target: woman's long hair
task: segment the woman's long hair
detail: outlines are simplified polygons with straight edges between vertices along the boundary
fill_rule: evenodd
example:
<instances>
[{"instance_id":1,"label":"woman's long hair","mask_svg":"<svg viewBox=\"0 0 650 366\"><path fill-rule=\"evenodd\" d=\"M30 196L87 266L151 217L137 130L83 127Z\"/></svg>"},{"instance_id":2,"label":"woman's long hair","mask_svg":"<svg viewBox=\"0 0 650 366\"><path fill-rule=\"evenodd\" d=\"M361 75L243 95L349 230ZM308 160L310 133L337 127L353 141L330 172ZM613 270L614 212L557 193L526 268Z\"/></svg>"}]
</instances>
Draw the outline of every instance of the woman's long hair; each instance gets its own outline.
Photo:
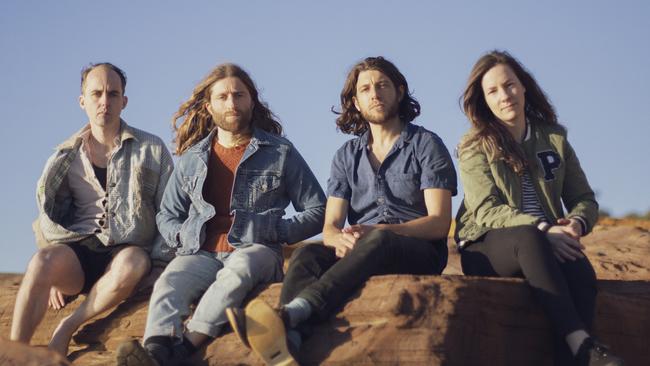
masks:
<instances>
[{"instance_id":1,"label":"woman's long hair","mask_svg":"<svg viewBox=\"0 0 650 366\"><path fill-rule=\"evenodd\" d=\"M341 104L341 112L337 112L332 107L332 112L339 115L336 120L336 124L339 130L347 134L362 135L368 128L368 123L354 105L353 98L356 94L356 86L359 74L363 71L371 70L375 70L380 72L388 77L397 90L400 86L404 86L404 96L399 104L398 114L401 121L408 123L415 119L420 113L420 105L410 93L406 79L393 63L380 56L378 57L369 57L358 63L349 72L340 96Z\"/></svg>"},{"instance_id":2,"label":"woman's long hair","mask_svg":"<svg viewBox=\"0 0 650 366\"><path fill-rule=\"evenodd\" d=\"M211 87L215 82L228 77L236 77L246 86L253 102L252 121L252 126L277 135L282 135L282 126L266 104L260 100L258 92L252 79L242 68L234 64L226 63L216 67L196 86L190 98L180 106L179 110L173 115L172 126L176 134L173 141L176 145L175 154L180 155L190 147L208 135L215 127L212 117L205 106L210 100ZM180 126L176 126L179 119L183 119Z\"/></svg>"},{"instance_id":3,"label":"woman's long hair","mask_svg":"<svg viewBox=\"0 0 650 366\"><path fill-rule=\"evenodd\" d=\"M525 88L525 116L530 123L554 125L558 124L556 112L547 97L531 74L523 67L519 61L507 52L495 50L482 56L476 63L471 72L463 94L461 100L463 110L472 125L472 130L461 142L458 147L460 157L466 151L479 147L485 152L488 157L489 161L502 160L518 174L522 174L524 170L528 165L523 151L506 127L494 116L486 102L481 83L485 74L496 65L503 64L509 66Z\"/></svg>"}]
</instances>

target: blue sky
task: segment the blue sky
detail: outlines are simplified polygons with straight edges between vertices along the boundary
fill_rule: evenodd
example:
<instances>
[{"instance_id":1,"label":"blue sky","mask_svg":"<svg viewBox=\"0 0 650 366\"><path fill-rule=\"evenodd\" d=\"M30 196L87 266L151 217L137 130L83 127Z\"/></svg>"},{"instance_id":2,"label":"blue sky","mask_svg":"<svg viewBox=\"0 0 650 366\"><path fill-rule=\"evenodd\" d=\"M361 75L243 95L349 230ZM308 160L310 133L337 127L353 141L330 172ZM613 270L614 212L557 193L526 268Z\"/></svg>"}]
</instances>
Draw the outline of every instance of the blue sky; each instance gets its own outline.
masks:
<instances>
[{"instance_id":1,"label":"blue sky","mask_svg":"<svg viewBox=\"0 0 650 366\"><path fill-rule=\"evenodd\" d=\"M132 125L155 133L171 144L170 118L195 85L215 65L227 61L238 63L250 72L272 110L281 118L288 138L297 146L324 187L333 153L349 137L336 131L330 107L336 104L346 73L355 62L367 56L382 55L393 61L405 75L423 110L417 122L441 136L451 152L469 125L457 104L471 67L481 54L493 48L509 50L532 72L552 100L603 208L617 215L650 210L650 201L646 186L650 180L649 147L650 118L646 107L650 100L650 3L643 1L453 1L272 1L219 2L215 1L110 1L0 1L0 110L4 111L0 164L4 172L0 185L0 200L3 204L0 272L22 272L35 249L31 226L37 212L34 196L35 186L45 161L55 146L87 122L78 104L80 69L90 62L111 61L127 71L129 104L122 116ZM461 201L462 193L454 199L454 211Z\"/></svg>"}]
</instances>

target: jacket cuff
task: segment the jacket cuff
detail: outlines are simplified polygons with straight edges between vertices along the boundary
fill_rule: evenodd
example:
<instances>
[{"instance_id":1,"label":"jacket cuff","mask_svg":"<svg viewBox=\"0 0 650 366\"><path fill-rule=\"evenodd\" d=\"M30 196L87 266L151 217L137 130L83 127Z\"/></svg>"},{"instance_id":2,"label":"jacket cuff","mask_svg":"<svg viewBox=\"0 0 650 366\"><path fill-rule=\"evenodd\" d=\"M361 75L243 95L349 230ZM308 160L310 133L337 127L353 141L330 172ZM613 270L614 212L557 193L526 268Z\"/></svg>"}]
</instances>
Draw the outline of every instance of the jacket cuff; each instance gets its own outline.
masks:
<instances>
[{"instance_id":1,"label":"jacket cuff","mask_svg":"<svg viewBox=\"0 0 650 366\"><path fill-rule=\"evenodd\" d=\"M288 227L287 221L279 217L276 227L277 241L281 244L287 244L289 240L288 239L289 236Z\"/></svg>"},{"instance_id":2,"label":"jacket cuff","mask_svg":"<svg viewBox=\"0 0 650 366\"><path fill-rule=\"evenodd\" d=\"M541 221L537 226L537 228L541 231L545 233L551 228L551 226L548 222L544 221Z\"/></svg>"},{"instance_id":3,"label":"jacket cuff","mask_svg":"<svg viewBox=\"0 0 650 366\"><path fill-rule=\"evenodd\" d=\"M577 215L569 217L569 219L576 219L579 223L581 227L582 231L581 236L582 236L586 235L587 231L587 224L586 220L583 217Z\"/></svg>"}]
</instances>

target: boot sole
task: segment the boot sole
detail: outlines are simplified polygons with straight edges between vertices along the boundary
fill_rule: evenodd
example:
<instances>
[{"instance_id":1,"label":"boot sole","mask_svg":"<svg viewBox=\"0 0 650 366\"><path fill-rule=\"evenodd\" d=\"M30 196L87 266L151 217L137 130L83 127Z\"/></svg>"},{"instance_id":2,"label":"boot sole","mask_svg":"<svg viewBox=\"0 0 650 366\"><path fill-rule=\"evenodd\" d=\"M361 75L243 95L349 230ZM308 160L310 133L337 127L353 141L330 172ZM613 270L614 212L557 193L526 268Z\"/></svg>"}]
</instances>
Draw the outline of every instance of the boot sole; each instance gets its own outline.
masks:
<instances>
[{"instance_id":1,"label":"boot sole","mask_svg":"<svg viewBox=\"0 0 650 366\"><path fill-rule=\"evenodd\" d=\"M246 333L251 347L263 360L267 365L278 366L297 366L299 365L290 353L288 349L286 337L286 332L283 321L278 315L275 310L263 301L257 299L250 302L246 308L245 312L246 316Z\"/></svg>"},{"instance_id":2,"label":"boot sole","mask_svg":"<svg viewBox=\"0 0 650 366\"><path fill-rule=\"evenodd\" d=\"M245 333L245 329L246 325L244 323L244 329L241 329L239 324L238 317L233 309L229 308L226 308L226 315L233 331L243 345L250 349L251 348L249 342ZM244 316L244 322L245 320L245 314L241 314Z\"/></svg>"}]
</instances>

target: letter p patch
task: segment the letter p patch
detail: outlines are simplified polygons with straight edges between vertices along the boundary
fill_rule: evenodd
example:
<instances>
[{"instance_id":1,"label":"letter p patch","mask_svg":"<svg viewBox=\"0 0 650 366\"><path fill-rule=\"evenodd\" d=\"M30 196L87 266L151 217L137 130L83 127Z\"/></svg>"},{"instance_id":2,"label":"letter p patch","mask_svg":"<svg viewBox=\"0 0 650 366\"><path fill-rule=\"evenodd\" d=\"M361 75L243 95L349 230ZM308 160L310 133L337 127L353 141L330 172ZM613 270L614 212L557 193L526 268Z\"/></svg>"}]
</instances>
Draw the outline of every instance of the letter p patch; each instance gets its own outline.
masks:
<instances>
[{"instance_id":1,"label":"letter p patch","mask_svg":"<svg viewBox=\"0 0 650 366\"><path fill-rule=\"evenodd\" d=\"M552 172L561 166L561 158L555 151L549 150L547 151L538 152L537 156L544 170L544 177L546 181L554 180L556 175Z\"/></svg>"}]
</instances>

